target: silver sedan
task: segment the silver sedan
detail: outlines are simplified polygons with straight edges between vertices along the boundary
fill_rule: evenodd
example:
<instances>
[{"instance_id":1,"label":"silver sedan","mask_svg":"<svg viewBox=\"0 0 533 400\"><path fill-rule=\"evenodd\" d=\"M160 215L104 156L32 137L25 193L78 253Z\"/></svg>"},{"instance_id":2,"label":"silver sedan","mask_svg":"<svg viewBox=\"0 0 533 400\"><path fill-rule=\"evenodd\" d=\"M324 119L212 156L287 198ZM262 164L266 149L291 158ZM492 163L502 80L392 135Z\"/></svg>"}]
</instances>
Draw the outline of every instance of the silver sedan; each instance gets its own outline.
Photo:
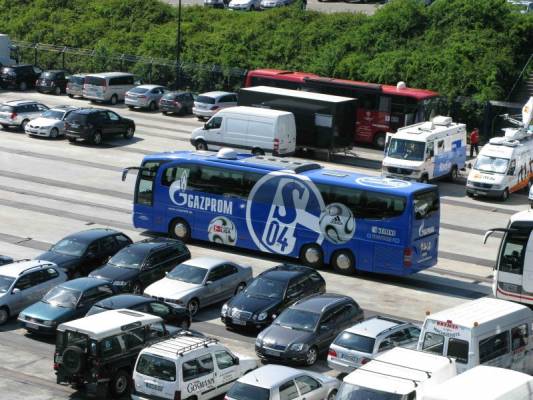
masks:
<instances>
[{"instance_id":1,"label":"silver sedan","mask_svg":"<svg viewBox=\"0 0 533 400\"><path fill-rule=\"evenodd\" d=\"M31 136L39 136L48 137L54 139L60 136L65 136L65 120L69 113L79 108L68 106L58 106L44 112L40 117L30 120L25 127L25 133Z\"/></svg>"},{"instance_id":2,"label":"silver sedan","mask_svg":"<svg viewBox=\"0 0 533 400\"><path fill-rule=\"evenodd\" d=\"M210 257L201 257L199 258L191 259L173 268L166 277L150 285L145 289L144 294L158 299L158 300L187 307L192 315L196 314L200 308L223 301L244 290L253 277L251 266L244 266L222 259Z\"/></svg>"},{"instance_id":3,"label":"silver sedan","mask_svg":"<svg viewBox=\"0 0 533 400\"><path fill-rule=\"evenodd\" d=\"M166 93L166 88L162 86L146 84L147 85L141 85L131 89L125 94L125 104L131 109L137 107L142 108L146 108L152 111L156 110L159 104L160 99Z\"/></svg>"}]
</instances>

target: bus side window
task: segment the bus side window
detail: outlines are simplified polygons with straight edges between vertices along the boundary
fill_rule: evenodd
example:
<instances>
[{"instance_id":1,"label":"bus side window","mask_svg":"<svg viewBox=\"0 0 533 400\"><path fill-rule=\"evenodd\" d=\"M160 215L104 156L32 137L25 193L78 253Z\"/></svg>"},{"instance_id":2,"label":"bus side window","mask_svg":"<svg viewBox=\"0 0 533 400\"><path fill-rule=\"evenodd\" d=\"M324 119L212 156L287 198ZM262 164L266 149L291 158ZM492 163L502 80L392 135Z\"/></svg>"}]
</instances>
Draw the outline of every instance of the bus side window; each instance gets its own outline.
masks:
<instances>
[{"instance_id":1,"label":"bus side window","mask_svg":"<svg viewBox=\"0 0 533 400\"><path fill-rule=\"evenodd\" d=\"M523 271L523 265L526 246L529 238L529 232L525 230L519 230L517 231L511 231L506 234L504 239L503 250L501 254L499 269L499 271L522 275Z\"/></svg>"},{"instance_id":2,"label":"bus side window","mask_svg":"<svg viewBox=\"0 0 533 400\"><path fill-rule=\"evenodd\" d=\"M509 352L509 331L504 331L504 332L494 335L479 342L479 355L480 363L485 363L503 355Z\"/></svg>"},{"instance_id":3,"label":"bus side window","mask_svg":"<svg viewBox=\"0 0 533 400\"><path fill-rule=\"evenodd\" d=\"M387 96L380 96L379 99L379 106L378 110L379 112L390 113L391 111L391 98ZM376 106L374 103L374 108L375 110ZM367 95L369 97L374 95Z\"/></svg>"}]
</instances>

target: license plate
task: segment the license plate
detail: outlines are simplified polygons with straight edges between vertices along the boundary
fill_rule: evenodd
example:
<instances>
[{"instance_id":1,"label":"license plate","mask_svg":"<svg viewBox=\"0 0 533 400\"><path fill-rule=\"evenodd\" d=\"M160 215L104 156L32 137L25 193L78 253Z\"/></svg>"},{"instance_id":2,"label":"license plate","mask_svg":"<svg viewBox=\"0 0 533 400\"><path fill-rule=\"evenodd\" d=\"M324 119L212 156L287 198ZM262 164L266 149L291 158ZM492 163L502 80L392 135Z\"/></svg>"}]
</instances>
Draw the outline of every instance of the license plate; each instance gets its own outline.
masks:
<instances>
[{"instance_id":1,"label":"license plate","mask_svg":"<svg viewBox=\"0 0 533 400\"><path fill-rule=\"evenodd\" d=\"M147 388L158 391L162 391L163 387L161 386L146 382L145 384Z\"/></svg>"},{"instance_id":2,"label":"license plate","mask_svg":"<svg viewBox=\"0 0 533 400\"><path fill-rule=\"evenodd\" d=\"M232 318L232 323L236 325L246 325L246 322L240 320L235 318Z\"/></svg>"},{"instance_id":3,"label":"license plate","mask_svg":"<svg viewBox=\"0 0 533 400\"><path fill-rule=\"evenodd\" d=\"M477 191L476 193L480 195L487 195L487 192L481 191Z\"/></svg>"},{"instance_id":4,"label":"license plate","mask_svg":"<svg viewBox=\"0 0 533 400\"><path fill-rule=\"evenodd\" d=\"M357 357L351 355L345 354L341 354L341 358L347 360L355 362L357 359Z\"/></svg>"},{"instance_id":5,"label":"license plate","mask_svg":"<svg viewBox=\"0 0 533 400\"><path fill-rule=\"evenodd\" d=\"M273 356L275 356L279 357L281 354L281 352L273 350L267 349L265 349L265 354Z\"/></svg>"},{"instance_id":6,"label":"license plate","mask_svg":"<svg viewBox=\"0 0 533 400\"><path fill-rule=\"evenodd\" d=\"M27 322L26 323L26 328L37 330L39 329L39 326L35 324Z\"/></svg>"}]
</instances>

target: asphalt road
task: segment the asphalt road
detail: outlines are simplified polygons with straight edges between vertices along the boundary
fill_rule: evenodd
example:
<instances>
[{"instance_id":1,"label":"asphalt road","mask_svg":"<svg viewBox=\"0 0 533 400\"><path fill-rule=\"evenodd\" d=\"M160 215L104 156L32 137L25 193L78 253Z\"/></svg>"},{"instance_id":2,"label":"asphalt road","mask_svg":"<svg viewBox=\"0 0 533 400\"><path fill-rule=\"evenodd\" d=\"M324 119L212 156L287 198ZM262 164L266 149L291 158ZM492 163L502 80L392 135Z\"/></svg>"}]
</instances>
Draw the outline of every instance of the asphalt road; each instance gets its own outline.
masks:
<instances>
[{"instance_id":1,"label":"asphalt road","mask_svg":"<svg viewBox=\"0 0 533 400\"><path fill-rule=\"evenodd\" d=\"M92 227L105 226L122 230L136 240L143 239L144 232L133 228L131 221L131 207L134 179L121 182L122 167L139 165L144 154L190 148L189 137L191 130L202 124L191 117L175 117L140 111L129 111L122 104L114 107L118 112L135 120L137 129L134 139L130 141L118 138L100 147L80 143L73 145L64 140L49 140L29 137L18 131L0 131L0 253L17 258L32 258L67 234ZM481 240L486 229L505 226L510 214L527 208L527 198L522 195L513 195L507 203L477 201L464 197L464 187L458 184L440 183L442 206L439 262L436 267L408 278L391 278L367 274L349 278L335 274L327 269L322 272L327 282L328 291L348 294L356 299L368 315L379 313L421 322L427 310L435 312L490 293L490 278L499 240L492 240L484 247ZM56 384L52 366L53 342L27 335L14 319L0 328L0 399L21 400L82 399L84 394ZM201 311L192 327L220 339L236 352L253 355L254 336L226 331L218 319L220 304ZM256 274L274 265L280 259L228 248L215 248L205 243L196 243L189 246L193 256L213 255L252 265ZM351 165L342 167L377 175L381 151L355 147L356 158L345 158ZM88 105L88 101L31 93L0 92L0 101L25 98L37 99L50 106L62 104ZM314 369L334 375L322 359Z\"/></svg>"}]
</instances>

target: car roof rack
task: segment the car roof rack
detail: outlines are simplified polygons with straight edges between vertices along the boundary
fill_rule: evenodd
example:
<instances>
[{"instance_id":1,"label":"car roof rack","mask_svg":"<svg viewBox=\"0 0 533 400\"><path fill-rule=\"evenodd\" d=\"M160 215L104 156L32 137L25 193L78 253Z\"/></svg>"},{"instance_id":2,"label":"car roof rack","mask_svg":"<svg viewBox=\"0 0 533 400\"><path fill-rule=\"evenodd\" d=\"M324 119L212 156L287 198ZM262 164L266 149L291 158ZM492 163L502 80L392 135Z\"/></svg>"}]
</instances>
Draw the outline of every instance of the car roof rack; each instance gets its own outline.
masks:
<instances>
[{"instance_id":1,"label":"car roof rack","mask_svg":"<svg viewBox=\"0 0 533 400\"><path fill-rule=\"evenodd\" d=\"M174 336L170 338L167 338L150 346L150 348L164 351L174 353L182 357L188 351L203 347L206 348L211 344L218 343L218 339L214 338L200 338L193 336L186 335L184 336ZM197 340L190 340L194 338Z\"/></svg>"},{"instance_id":2,"label":"car roof rack","mask_svg":"<svg viewBox=\"0 0 533 400\"><path fill-rule=\"evenodd\" d=\"M54 266L55 264L45 261L40 261L42 262L38 264L27 268L23 270L19 273L19 276L28 271L33 269L38 268L45 266ZM29 261L31 260L27 260L25 261Z\"/></svg>"}]
</instances>

